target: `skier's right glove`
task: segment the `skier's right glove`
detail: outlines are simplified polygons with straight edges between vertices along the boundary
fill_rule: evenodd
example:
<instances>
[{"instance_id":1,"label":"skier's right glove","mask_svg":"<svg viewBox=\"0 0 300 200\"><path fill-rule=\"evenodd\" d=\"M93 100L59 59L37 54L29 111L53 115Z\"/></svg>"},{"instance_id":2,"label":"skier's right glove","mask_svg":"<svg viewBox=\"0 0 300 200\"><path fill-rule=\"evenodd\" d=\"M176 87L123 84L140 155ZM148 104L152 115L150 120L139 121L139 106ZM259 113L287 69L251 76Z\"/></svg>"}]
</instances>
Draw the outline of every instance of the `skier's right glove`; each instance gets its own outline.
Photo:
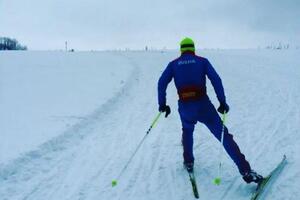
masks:
<instances>
[{"instance_id":1,"label":"skier's right glove","mask_svg":"<svg viewBox=\"0 0 300 200\"><path fill-rule=\"evenodd\" d=\"M166 113L165 116L166 118L171 112L171 110L169 106L167 105L162 105L160 106L159 107L159 112L165 112Z\"/></svg>"},{"instance_id":2,"label":"skier's right glove","mask_svg":"<svg viewBox=\"0 0 300 200\"><path fill-rule=\"evenodd\" d=\"M223 113L222 114L230 112L229 111L229 107L226 103L225 101L224 103L220 103L220 105L218 109L217 109L219 113Z\"/></svg>"}]
</instances>

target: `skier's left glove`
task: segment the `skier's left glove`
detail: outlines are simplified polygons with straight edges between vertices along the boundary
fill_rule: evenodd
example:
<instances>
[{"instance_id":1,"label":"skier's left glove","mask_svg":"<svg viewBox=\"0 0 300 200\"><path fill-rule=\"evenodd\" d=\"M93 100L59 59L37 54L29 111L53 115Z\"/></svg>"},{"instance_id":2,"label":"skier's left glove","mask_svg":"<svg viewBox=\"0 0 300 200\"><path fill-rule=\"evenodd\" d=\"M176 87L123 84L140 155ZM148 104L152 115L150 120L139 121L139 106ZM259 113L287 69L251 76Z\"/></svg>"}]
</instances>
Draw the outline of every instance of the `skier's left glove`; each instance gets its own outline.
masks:
<instances>
[{"instance_id":1,"label":"skier's left glove","mask_svg":"<svg viewBox=\"0 0 300 200\"><path fill-rule=\"evenodd\" d=\"M222 114L230 112L229 111L229 107L227 103L225 101L224 103L220 103L220 105L218 109L217 109L219 113L223 113Z\"/></svg>"},{"instance_id":2,"label":"skier's left glove","mask_svg":"<svg viewBox=\"0 0 300 200\"><path fill-rule=\"evenodd\" d=\"M169 106L167 105L160 105L159 108L159 112L165 112L165 114L166 112L165 117L169 117L168 116L171 112L171 110Z\"/></svg>"}]
</instances>

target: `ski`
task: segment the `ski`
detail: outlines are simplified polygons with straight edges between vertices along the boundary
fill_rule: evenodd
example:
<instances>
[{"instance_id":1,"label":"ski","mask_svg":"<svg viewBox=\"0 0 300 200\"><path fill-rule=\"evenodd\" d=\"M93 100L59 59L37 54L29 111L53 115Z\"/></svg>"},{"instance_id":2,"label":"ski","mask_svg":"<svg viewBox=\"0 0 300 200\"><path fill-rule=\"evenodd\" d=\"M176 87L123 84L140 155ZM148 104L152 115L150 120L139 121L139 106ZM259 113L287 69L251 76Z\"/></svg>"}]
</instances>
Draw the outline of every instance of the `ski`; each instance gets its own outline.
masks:
<instances>
[{"instance_id":1,"label":"ski","mask_svg":"<svg viewBox=\"0 0 300 200\"><path fill-rule=\"evenodd\" d=\"M286 155L284 155L282 160L281 161L276 167L276 168L272 170L268 176L264 177L262 181L258 184L256 190L253 194L251 200L259 200L261 198L268 187L271 186L272 180L275 180L276 176L277 178L278 176L284 167L286 163Z\"/></svg>"},{"instance_id":2,"label":"ski","mask_svg":"<svg viewBox=\"0 0 300 200\"><path fill-rule=\"evenodd\" d=\"M193 192L196 199L197 198L198 200L199 196L199 195L197 187L196 179L193 172L188 172L190 181L192 185Z\"/></svg>"}]
</instances>

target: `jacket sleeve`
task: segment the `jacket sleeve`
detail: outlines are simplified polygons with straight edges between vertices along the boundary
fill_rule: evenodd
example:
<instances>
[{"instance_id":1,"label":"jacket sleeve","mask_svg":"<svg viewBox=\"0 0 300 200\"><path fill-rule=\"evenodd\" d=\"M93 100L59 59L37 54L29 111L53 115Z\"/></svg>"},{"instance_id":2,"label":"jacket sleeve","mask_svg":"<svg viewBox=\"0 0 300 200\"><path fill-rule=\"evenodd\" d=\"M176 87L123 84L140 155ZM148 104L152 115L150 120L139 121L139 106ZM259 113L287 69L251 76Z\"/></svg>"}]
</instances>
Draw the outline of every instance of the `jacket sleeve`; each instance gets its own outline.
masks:
<instances>
[{"instance_id":1,"label":"jacket sleeve","mask_svg":"<svg viewBox=\"0 0 300 200\"><path fill-rule=\"evenodd\" d=\"M158 103L160 106L165 105L166 105L166 90L168 85L172 79L173 77L171 65L171 63L170 62L164 71L159 79L158 84Z\"/></svg>"},{"instance_id":2,"label":"jacket sleeve","mask_svg":"<svg viewBox=\"0 0 300 200\"><path fill-rule=\"evenodd\" d=\"M226 99L223 86L221 79L211 64L207 59L206 62L206 72L207 76L211 82L215 91L217 98L220 103L226 103Z\"/></svg>"}]
</instances>

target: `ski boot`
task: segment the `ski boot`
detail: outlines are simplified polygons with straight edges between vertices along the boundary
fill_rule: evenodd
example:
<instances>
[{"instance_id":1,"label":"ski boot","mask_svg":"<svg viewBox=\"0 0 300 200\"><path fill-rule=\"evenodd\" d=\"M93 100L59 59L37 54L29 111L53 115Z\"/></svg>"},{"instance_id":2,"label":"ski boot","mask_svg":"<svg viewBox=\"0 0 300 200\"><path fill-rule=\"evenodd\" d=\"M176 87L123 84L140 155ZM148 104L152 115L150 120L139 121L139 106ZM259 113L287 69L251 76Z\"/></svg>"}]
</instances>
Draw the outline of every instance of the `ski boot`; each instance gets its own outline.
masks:
<instances>
[{"instance_id":1,"label":"ski boot","mask_svg":"<svg viewBox=\"0 0 300 200\"><path fill-rule=\"evenodd\" d=\"M258 184L263 180L263 176L259 175L259 174L252 170L251 171L244 174L243 177L244 181L249 184L249 183L254 182Z\"/></svg>"},{"instance_id":2,"label":"ski boot","mask_svg":"<svg viewBox=\"0 0 300 200\"><path fill-rule=\"evenodd\" d=\"M193 173L194 163L193 162L189 162L189 163L184 162L183 164L185 169L190 173Z\"/></svg>"}]
</instances>

